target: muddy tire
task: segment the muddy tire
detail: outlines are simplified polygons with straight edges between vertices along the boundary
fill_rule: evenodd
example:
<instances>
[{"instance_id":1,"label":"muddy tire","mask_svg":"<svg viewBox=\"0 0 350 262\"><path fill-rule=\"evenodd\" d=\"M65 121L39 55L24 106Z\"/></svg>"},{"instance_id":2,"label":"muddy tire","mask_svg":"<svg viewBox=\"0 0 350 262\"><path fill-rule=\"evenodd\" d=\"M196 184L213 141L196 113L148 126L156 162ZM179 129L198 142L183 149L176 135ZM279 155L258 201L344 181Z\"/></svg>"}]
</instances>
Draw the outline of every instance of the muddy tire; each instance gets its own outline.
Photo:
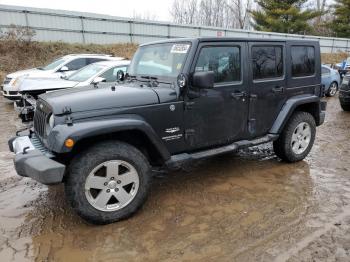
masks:
<instances>
[{"instance_id":1,"label":"muddy tire","mask_svg":"<svg viewBox=\"0 0 350 262\"><path fill-rule=\"evenodd\" d=\"M350 104L340 104L342 109L345 111L350 111Z\"/></svg>"},{"instance_id":2,"label":"muddy tire","mask_svg":"<svg viewBox=\"0 0 350 262\"><path fill-rule=\"evenodd\" d=\"M335 96L338 90L338 86L337 82L333 81L330 85L327 92L326 91L326 95L327 97L331 97Z\"/></svg>"},{"instance_id":3,"label":"muddy tire","mask_svg":"<svg viewBox=\"0 0 350 262\"><path fill-rule=\"evenodd\" d=\"M142 206L146 199L148 193L151 176L151 169L147 159L138 149L126 143L115 141L109 141L97 144L82 152L73 159L69 168L69 172L65 181L65 190L66 196L72 207L81 217L90 223L97 224L106 224L118 221L129 217L133 214Z\"/></svg>"},{"instance_id":4,"label":"muddy tire","mask_svg":"<svg viewBox=\"0 0 350 262\"><path fill-rule=\"evenodd\" d=\"M291 117L284 128L280 136L273 144L274 150L277 156L283 160L287 162L295 162L303 160L307 156L311 149L313 145L315 139L316 129L316 125L315 120L311 114L306 112L295 112Z\"/></svg>"}]
</instances>

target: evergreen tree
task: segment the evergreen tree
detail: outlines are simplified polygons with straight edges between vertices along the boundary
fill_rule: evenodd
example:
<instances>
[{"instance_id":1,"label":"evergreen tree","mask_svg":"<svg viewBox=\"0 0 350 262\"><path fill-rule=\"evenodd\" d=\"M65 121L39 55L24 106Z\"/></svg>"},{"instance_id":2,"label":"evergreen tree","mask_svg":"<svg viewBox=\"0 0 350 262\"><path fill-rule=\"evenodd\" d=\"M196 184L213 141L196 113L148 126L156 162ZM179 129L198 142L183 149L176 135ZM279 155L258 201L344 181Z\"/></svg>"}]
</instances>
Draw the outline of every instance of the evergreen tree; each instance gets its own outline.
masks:
<instances>
[{"instance_id":1,"label":"evergreen tree","mask_svg":"<svg viewBox=\"0 0 350 262\"><path fill-rule=\"evenodd\" d=\"M308 0L257 0L258 8L259 9L251 11L252 17L254 21L253 26L256 30L261 31L266 31L273 32L303 34L308 33L312 33L312 26L308 22L312 19L320 15L320 12L315 11L310 9L303 8L303 6Z\"/></svg>"},{"instance_id":2,"label":"evergreen tree","mask_svg":"<svg viewBox=\"0 0 350 262\"><path fill-rule=\"evenodd\" d=\"M334 4L334 13L335 17L333 21L331 21L328 25L331 30L335 33L337 37L350 37L350 0L336 0L336 4Z\"/></svg>"}]
</instances>

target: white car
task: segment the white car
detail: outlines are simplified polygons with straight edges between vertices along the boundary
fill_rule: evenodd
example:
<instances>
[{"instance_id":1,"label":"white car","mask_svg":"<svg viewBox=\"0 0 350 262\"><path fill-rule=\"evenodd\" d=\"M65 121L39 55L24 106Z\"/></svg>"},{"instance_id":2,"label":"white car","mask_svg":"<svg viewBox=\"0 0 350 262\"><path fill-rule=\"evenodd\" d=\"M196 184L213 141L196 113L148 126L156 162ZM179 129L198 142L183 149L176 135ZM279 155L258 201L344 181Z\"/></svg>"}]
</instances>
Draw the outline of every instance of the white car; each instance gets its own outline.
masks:
<instances>
[{"instance_id":1,"label":"white car","mask_svg":"<svg viewBox=\"0 0 350 262\"><path fill-rule=\"evenodd\" d=\"M36 104L36 100L39 95L47 92L51 92L56 90L69 88L86 86L92 84L96 85L101 82L118 82L118 75L121 71L125 74L130 63L128 60L122 60L120 61L106 61L94 63L87 66L74 73L68 77L61 79L33 78L23 78L18 81L18 85L16 88L21 96L22 96L20 100L15 102L15 107L23 121L26 122L31 121Z\"/></svg>"},{"instance_id":2,"label":"white car","mask_svg":"<svg viewBox=\"0 0 350 262\"><path fill-rule=\"evenodd\" d=\"M6 76L2 86L2 90L3 96L11 100L17 100L21 98L21 97L16 88L18 86L17 82L21 79L25 77L55 78L59 78L63 76L68 76L85 66L95 62L111 60L115 61L119 61L125 59L121 57L114 57L109 55L97 54L71 54L62 57L43 67L36 68L14 72Z\"/></svg>"}]
</instances>

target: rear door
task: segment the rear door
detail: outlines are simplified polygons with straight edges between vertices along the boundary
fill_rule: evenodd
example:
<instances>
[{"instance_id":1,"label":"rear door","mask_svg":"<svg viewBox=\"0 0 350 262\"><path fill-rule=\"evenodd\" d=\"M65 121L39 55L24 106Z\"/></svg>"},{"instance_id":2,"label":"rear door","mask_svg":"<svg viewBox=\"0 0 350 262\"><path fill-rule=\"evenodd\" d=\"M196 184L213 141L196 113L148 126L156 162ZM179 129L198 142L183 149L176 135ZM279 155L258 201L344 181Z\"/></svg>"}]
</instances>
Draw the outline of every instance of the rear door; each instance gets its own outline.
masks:
<instances>
[{"instance_id":1,"label":"rear door","mask_svg":"<svg viewBox=\"0 0 350 262\"><path fill-rule=\"evenodd\" d=\"M249 62L250 78L249 82L250 88L250 101L248 127L251 138L262 136L268 133L286 100L285 94L286 88L286 72L285 59L286 55L285 44L284 42L250 42L249 47L250 57Z\"/></svg>"},{"instance_id":2,"label":"rear door","mask_svg":"<svg viewBox=\"0 0 350 262\"><path fill-rule=\"evenodd\" d=\"M194 86L190 88L187 101L185 101L185 122L186 130L185 136L188 144L192 149L227 143L243 138L246 132L247 114L248 110L247 89L244 72L245 72L246 43L240 42L231 42L211 43L207 42L200 44L192 66L192 73L196 72L213 71L215 75L215 81L214 88L210 89L199 89Z\"/></svg>"}]
</instances>

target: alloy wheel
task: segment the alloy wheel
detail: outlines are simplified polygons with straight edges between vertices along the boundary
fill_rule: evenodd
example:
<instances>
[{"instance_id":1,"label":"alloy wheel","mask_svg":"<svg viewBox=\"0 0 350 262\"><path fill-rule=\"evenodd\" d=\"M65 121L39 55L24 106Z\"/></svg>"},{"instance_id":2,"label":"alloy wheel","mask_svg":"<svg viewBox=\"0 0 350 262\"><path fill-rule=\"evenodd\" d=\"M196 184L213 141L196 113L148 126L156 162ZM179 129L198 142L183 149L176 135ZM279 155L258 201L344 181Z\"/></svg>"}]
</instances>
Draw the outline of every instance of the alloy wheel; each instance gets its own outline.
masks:
<instances>
[{"instance_id":1,"label":"alloy wheel","mask_svg":"<svg viewBox=\"0 0 350 262\"><path fill-rule=\"evenodd\" d=\"M88 201L94 208L103 211L116 211L128 205L133 200L137 193L139 188L139 176L134 166L126 161L120 160L110 160L102 163L93 169L86 178L85 185L85 194Z\"/></svg>"}]
</instances>

